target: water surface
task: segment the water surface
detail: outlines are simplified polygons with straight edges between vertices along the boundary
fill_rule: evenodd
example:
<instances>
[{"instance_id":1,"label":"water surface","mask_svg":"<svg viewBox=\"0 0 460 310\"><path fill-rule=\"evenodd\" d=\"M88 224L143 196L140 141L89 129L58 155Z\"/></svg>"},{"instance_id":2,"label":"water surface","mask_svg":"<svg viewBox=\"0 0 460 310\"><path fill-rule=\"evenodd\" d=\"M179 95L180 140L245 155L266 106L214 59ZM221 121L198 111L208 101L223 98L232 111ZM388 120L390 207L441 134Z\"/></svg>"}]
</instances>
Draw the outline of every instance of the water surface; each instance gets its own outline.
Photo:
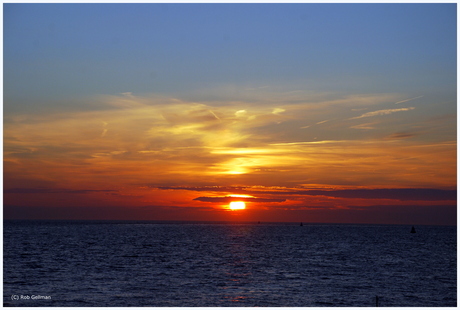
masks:
<instances>
[{"instance_id":1,"label":"water surface","mask_svg":"<svg viewBox=\"0 0 460 310\"><path fill-rule=\"evenodd\" d=\"M345 306L349 307L374 306L378 295L380 306L409 306L452 307L457 305L457 285L456 226L416 226L417 233L410 234L411 226L377 225L338 225L267 223L108 222L76 221L4 221L4 306L170 306L207 307L230 306L269 306L274 307ZM27 296L49 296L49 299L26 299Z\"/></svg>"}]
</instances>

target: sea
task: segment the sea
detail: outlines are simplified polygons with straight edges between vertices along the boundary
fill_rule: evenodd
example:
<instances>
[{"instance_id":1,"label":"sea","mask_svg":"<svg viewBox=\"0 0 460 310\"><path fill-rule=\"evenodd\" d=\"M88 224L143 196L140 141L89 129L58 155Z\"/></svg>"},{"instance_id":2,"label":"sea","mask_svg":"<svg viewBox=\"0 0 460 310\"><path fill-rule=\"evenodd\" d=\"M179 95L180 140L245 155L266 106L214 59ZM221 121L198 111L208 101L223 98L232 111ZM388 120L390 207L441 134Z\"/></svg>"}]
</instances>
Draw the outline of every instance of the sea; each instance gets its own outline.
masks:
<instances>
[{"instance_id":1,"label":"sea","mask_svg":"<svg viewBox=\"0 0 460 310\"><path fill-rule=\"evenodd\" d=\"M228 307L457 307L457 226L415 226L416 233L410 233L412 226L403 225L329 224L271 223L111 221L110 221L3 221L3 306L11 307Z\"/></svg>"}]
</instances>

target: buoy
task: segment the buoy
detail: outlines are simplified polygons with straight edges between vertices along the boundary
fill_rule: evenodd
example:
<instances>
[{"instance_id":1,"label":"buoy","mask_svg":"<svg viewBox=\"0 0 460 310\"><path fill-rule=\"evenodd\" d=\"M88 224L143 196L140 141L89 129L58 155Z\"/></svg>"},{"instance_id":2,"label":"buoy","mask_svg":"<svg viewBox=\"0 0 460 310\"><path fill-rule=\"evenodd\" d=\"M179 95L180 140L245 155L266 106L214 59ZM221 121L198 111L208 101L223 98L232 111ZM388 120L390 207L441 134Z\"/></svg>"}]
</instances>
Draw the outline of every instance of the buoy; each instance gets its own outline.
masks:
<instances>
[{"instance_id":1,"label":"buoy","mask_svg":"<svg viewBox=\"0 0 460 310\"><path fill-rule=\"evenodd\" d=\"M416 233L414 226L412 226L411 233Z\"/></svg>"},{"instance_id":2,"label":"buoy","mask_svg":"<svg viewBox=\"0 0 460 310\"><path fill-rule=\"evenodd\" d=\"M301 221L300 226L303 226L303 223Z\"/></svg>"}]
</instances>

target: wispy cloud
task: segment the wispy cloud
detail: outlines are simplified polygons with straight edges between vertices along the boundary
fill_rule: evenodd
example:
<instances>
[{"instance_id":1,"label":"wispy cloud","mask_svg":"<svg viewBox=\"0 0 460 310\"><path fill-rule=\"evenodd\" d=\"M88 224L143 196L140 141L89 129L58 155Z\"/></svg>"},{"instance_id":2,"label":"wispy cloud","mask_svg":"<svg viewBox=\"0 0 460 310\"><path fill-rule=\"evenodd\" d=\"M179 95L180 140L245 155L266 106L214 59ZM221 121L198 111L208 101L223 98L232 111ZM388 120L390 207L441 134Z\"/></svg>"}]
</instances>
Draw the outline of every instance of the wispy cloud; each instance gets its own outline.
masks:
<instances>
[{"instance_id":1,"label":"wispy cloud","mask_svg":"<svg viewBox=\"0 0 460 310\"><path fill-rule=\"evenodd\" d=\"M408 111L416 109L413 107L407 107L409 108L390 109L381 110L365 113L361 115L356 117L350 118L350 120L376 116L394 114L392 113Z\"/></svg>"},{"instance_id":2,"label":"wispy cloud","mask_svg":"<svg viewBox=\"0 0 460 310\"><path fill-rule=\"evenodd\" d=\"M391 140L398 139L404 139L411 138L415 136L417 136L417 134L409 132L397 132L399 133L394 133L386 137L385 139Z\"/></svg>"},{"instance_id":3,"label":"wispy cloud","mask_svg":"<svg viewBox=\"0 0 460 310\"><path fill-rule=\"evenodd\" d=\"M269 94L254 101L235 100L231 101L207 102L188 101L179 99L129 95L98 97L98 105L87 111L50 114L32 114L12 115L4 125L4 152L6 180L22 175L26 178L53 180L66 188L132 188L140 184L173 185L264 185L332 184L345 185L366 184L376 186L389 186L398 178L400 186L447 186L456 180L455 171L448 167L456 162L456 144L428 143L406 139L413 120L384 129L369 122L350 128L351 124L345 120L353 116L352 108L387 103L394 95L340 96L303 93L292 102L290 98L274 102ZM406 111L414 108L403 108L377 111L362 114L360 118ZM304 124L312 124L308 129L298 130ZM434 176L427 179L426 174Z\"/></svg>"},{"instance_id":4,"label":"wispy cloud","mask_svg":"<svg viewBox=\"0 0 460 310\"><path fill-rule=\"evenodd\" d=\"M286 111L285 109L281 108L275 108L274 110L273 108L272 114L278 115Z\"/></svg>"},{"instance_id":5,"label":"wispy cloud","mask_svg":"<svg viewBox=\"0 0 460 310\"><path fill-rule=\"evenodd\" d=\"M354 129L371 130L377 128L373 125L377 124L375 122L373 123L369 123L361 124L349 127Z\"/></svg>"},{"instance_id":6,"label":"wispy cloud","mask_svg":"<svg viewBox=\"0 0 460 310\"><path fill-rule=\"evenodd\" d=\"M416 96L418 97L411 98L396 102L394 103L397 104L404 103L410 101L424 97L424 95L420 95L422 96Z\"/></svg>"},{"instance_id":7,"label":"wispy cloud","mask_svg":"<svg viewBox=\"0 0 460 310\"><path fill-rule=\"evenodd\" d=\"M102 138L106 135L108 130L107 127L108 123L107 122L103 122L103 130L101 134L101 138Z\"/></svg>"}]
</instances>

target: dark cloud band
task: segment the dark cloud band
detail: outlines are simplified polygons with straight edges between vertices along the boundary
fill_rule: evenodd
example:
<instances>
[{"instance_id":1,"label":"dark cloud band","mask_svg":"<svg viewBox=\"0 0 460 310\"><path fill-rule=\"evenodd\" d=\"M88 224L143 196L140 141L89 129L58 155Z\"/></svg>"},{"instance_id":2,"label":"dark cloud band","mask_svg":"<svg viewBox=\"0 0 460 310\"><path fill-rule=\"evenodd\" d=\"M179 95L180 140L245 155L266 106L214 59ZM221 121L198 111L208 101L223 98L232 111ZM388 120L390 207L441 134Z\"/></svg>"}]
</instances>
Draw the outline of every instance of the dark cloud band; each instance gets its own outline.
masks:
<instances>
[{"instance_id":1,"label":"dark cloud band","mask_svg":"<svg viewBox=\"0 0 460 310\"><path fill-rule=\"evenodd\" d=\"M407 188L403 189L362 189L340 190L324 191L326 190L313 190L293 192L285 192L282 194L285 194L319 196L324 196L340 198L351 198L374 199L392 199L404 201L412 200L417 201L423 200L428 201L456 200L457 196L457 190L451 190L429 189L411 188Z\"/></svg>"},{"instance_id":2,"label":"dark cloud band","mask_svg":"<svg viewBox=\"0 0 460 310\"><path fill-rule=\"evenodd\" d=\"M90 190L86 189L82 190L74 190L58 188L10 188L12 189L7 189L3 190L4 194L85 194L97 192L118 192L115 190Z\"/></svg>"},{"instance_id":3,"label":"dark cloud band","mask_svg":"<svg viewBox=\"0 0 460 310\"><path fill-rule=\"evenodd\" d=\"M261 189L255 191L248 187L218 187L206 186L204 187L157 187L158 189L169 190L182 190L197 191L220 192L229 192L252 195L259 195L263 194L268 195L295 196L323 196L339 198L377 199L390 199L404 201L436 201L457 200L457 190L448 190L424 188L373 189L356 189L334 190L303 190L289 189L279 190L275 191L271 189L265 191ZM219 199L227 197L200 197L195 200L203 198L210 199Z\"/></svg>"}]
</instances>

